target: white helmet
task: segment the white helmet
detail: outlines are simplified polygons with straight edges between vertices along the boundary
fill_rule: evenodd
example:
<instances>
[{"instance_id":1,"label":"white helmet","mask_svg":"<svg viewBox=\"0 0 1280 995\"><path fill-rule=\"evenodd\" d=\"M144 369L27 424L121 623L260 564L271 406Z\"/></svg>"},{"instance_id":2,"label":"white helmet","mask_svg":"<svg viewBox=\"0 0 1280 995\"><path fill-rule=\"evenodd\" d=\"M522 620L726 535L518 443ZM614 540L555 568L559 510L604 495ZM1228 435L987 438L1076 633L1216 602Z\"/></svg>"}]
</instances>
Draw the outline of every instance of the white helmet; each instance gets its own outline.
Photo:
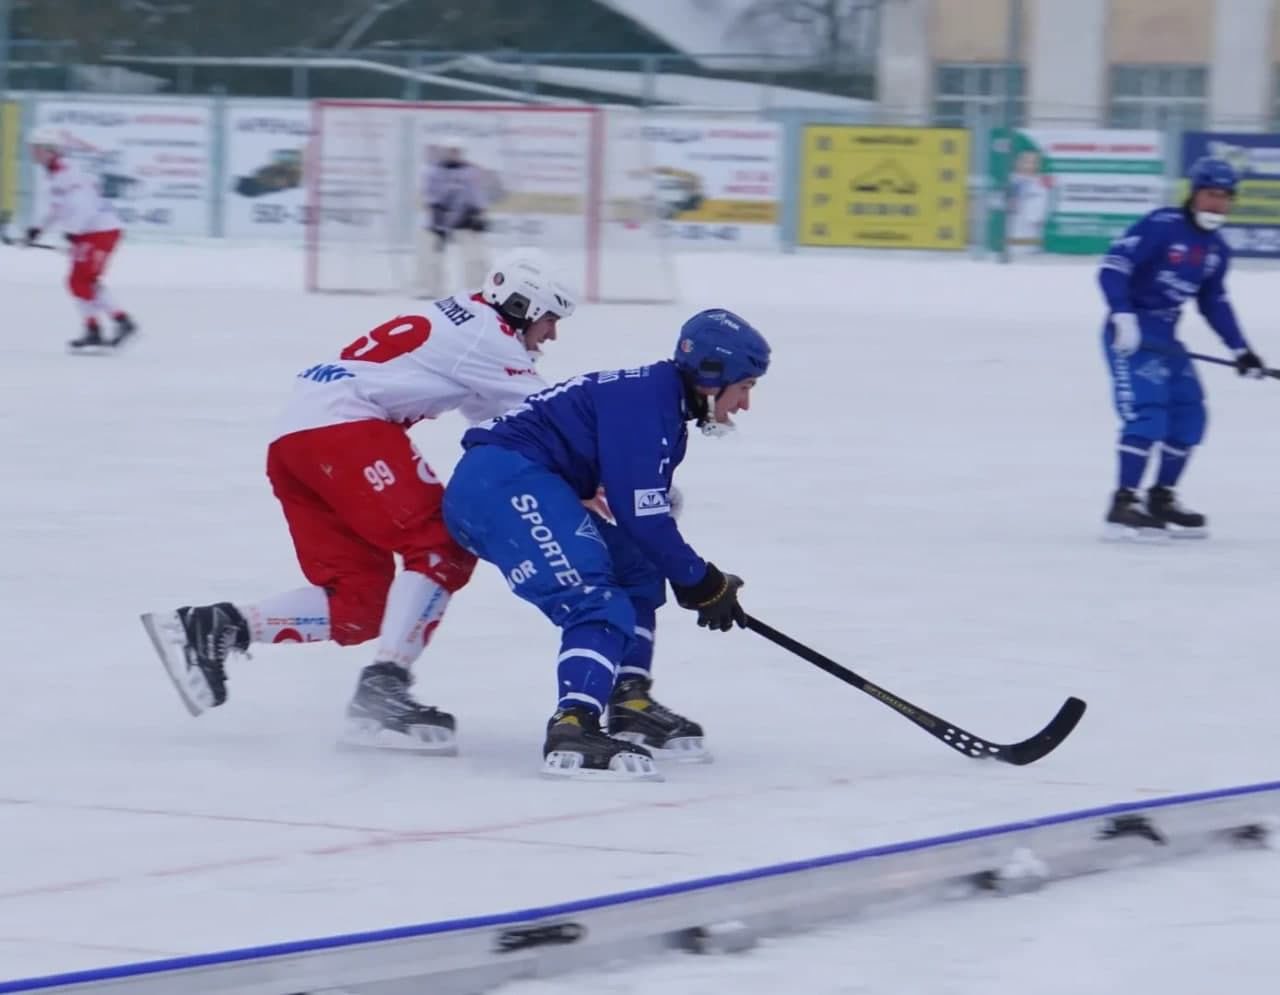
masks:
<instances>
[{"instance_id":1,"label":"white helmet","mask_svg":"<svg viewBox=\"0 0 1280 995\"><path fill-rule=\"evenodd\" d=\"M58 150L64 142L60 130L48 125L41 125L31 129L27 137L27 145L35 147L50 147Z\"/></svg>"},{"instance_id":2,"label":"white helmet","mask_svg":"<svg viewBox=\"0 0 1280 995\"><path fill-rule=\"evenodd\" d=\"M548 312L562 319L570 317L576 309L576 296L557 277L553 263L545 253L535 248L521 247L505 252L495 261L486 278L481 293L484 300L498 309L503 315L525 327Z\"/></svg>"}]
</instances>

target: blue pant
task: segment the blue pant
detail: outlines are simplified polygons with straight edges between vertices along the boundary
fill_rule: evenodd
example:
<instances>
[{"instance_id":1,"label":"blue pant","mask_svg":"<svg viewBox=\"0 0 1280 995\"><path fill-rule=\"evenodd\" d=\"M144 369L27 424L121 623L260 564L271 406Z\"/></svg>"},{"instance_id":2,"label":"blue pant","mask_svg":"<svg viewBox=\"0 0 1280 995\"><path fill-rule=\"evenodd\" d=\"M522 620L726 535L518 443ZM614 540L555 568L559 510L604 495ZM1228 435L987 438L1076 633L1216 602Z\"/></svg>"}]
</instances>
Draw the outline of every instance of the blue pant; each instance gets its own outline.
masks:
<instances>
[{"instance_id":1,"label":"blue pant","mask_svg":"<svg viewBox=\"0 0 1280 995\"><path fill-rule=\"evenodd\" d=\"M1207 422L1204 394L1197 374L1184 346L1171 337L1152 348L1143 347L1128 357L1117 356L1109 347L1109 337L1104 333L1103 349L1112 380L1114 406L1122 422L1121 436L1145 440L1149 443L1167 442L1183 449L1198 445L1203 439Z\"/></svg>"},{"instance_id":2,"label":"blue pant","mask_svg":"<svg viewBox=\"0 0 1280 995\"><path fill-rule=\"evenodd\" d=\"M538 607L563 633L558 671L561 707L582 706L602 711L618 673L647 674L651 665L656 611L666 599L666 582L655 566L623 531L588 510L563 478L512 451L496 446L479 446L466 452L454 471L444 495L443 514L447 529L460 544L500 569L515 594Z\"/></svg>"}]
</instances>

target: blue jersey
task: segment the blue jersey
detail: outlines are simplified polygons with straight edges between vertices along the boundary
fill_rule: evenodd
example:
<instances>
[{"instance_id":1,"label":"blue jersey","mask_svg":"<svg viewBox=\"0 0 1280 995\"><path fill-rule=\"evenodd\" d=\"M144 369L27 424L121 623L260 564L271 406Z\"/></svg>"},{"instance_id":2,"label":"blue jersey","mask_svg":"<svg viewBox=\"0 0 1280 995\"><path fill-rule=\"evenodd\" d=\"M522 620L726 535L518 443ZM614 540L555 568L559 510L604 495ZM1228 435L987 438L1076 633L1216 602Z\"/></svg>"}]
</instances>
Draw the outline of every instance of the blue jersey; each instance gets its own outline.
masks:
<instances>
[{"instance_id":1,"label":"blue jersey","mask_svg":"<svg viewBox=\"0 0 1280 995\"><path fill-rule=\"evenodd\" d=\"M1229 348L1246 349L1244 338L1226 293L1224 282L1231 252L1219 232L1199 229L1181 208L1161 208L1134 223L1121 238L1115 241L1102 261L1098 279L1112 313L1135 312L1144 337L1172 337L1183 303L1194 296L1200 313Z\"/></svg>"},{"instance_id":2,"label":"blue jersey","mask_svg":"<svg viewBox=\"0 0 1280 995\"><path fill-rule=\"evenodd\" d=\"M602 485L615 519L672 584L690 587L703 579L708 566L683 539L670 512L669 492L674 471L685 456L688 437L684 379L673 362L665 361L644 367L580 375L526 399L524 404L504 416L466 431L461 442L466 449L489 444L512 450L562 477L581 499L591 499Z\"/></svg>"}]
</instances>

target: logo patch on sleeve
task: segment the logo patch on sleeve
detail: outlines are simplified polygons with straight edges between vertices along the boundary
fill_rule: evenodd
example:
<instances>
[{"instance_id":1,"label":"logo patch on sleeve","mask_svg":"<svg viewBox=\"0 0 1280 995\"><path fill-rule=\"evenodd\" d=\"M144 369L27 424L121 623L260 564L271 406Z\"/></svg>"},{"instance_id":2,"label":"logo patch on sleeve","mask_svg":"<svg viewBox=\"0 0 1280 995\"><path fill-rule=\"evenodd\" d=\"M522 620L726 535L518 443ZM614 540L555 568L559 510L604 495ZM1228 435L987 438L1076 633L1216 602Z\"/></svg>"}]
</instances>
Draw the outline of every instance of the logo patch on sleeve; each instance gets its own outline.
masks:
<instances>
[{"instance_id":1,"label":"logo patch on sleeve","mask_svg":"<svg viewBox=\"0 0 1280 995\"><path fill-rule=\"evenodd\" d=\"M666 490L661 488L654 489L635 489L634 494L634 515L639 517L670 514L670 503Z\"/></svg>"}]
</instances>

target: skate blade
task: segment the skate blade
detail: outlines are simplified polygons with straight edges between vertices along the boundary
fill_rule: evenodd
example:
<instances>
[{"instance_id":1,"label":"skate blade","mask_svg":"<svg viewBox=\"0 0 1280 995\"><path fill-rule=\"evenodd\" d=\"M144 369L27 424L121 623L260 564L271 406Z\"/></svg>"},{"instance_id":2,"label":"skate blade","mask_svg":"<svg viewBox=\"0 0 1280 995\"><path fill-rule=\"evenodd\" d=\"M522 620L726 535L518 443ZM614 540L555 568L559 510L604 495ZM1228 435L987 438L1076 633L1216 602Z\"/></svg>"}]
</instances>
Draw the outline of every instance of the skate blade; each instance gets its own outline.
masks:
<instances>
[{"instance_id":1,"label":"skate blade","mask_svg":"<svg viewBox=\"0 0 1280 995\"><path fill-rule=\"evenodd\" d=\"M541 776L549 779L564 780L568 779L599 782L608 781L663 781L664 777L650 758L637 753L620 753L611 758L608 769L588 768L583 766L583 754L572 751L553 751L545 757L541 770Z\"/></svg>"},{"instance_id":2,"label":"skate blade","mask_svg":"<svg viewBox=\"0 0 1280 995\"><path fill-rule=\"evenodd\" d=\"M611 733L613 738L633 743L644 747L658 758L667 761L686 764L703 764L713 762L714 757L705 745L703 737L673 737L663 747L648 743L641 734L630 732Z\"/></svg>"},{"instance_id":3,"label":"skate blade","mask_svg":"<svg viewBox=\"0 0 1280 995\"><path fill-rule=\"evenodd\" d=\"M456 756L458 751L456 733L438 726L419 725L410 727L410 732L402 732L386 728L374 720L364 719L348 719L346 726L338 742L340 748L348 750L394 752L436 756Z\"/></svg>"},{"instance_id":4,"label":"skate blade","mask_svg":"<svg viewBox=\"0 0 1280 995\"><path fill-rule=\"evenodd\" d=\"M186 633L177 612L142 613L140 619L165 669L188 712L193 716L197 716L215 705L213 692L198 669L189 666L185 656Z\"/></svg>"},{"instance_id":5,"label":"skate blade","mask_svg":"<svg viewBox=\"0 0 1280 995\"><path fill-rule=\"evenodd\" d=\"M1137 528L1113 523L1106 523L1100 538L1104 541L1113 542L1124 542L1148 544L1157 544L1167 542L1170 536L1166 529Z\"/></svg>"},{"instance_id":6,"label":"skate blade","mask_svg":"<svg viewBox=\"0 0 1280 995\"><path fill-rule=\"evenodd\" d=\"M68 352L73 355L92 356L103 356L111 354L114 350L111 344L104 343L100 345L88 345L79 347L68 345Z\"/></svg>"},{"instance_id":7,"label":"skate blade","mask_svg":"<svg viewBox=\"0 0 1280 995\"><path fill-rule=\"evenodd\" d=\"M1181 527L1170 525L1167 529L1170 538L1177 540L1199 540L1208 538L1209 532L1207 526L1193 527Z\"/></svg>"}]
</instances>

